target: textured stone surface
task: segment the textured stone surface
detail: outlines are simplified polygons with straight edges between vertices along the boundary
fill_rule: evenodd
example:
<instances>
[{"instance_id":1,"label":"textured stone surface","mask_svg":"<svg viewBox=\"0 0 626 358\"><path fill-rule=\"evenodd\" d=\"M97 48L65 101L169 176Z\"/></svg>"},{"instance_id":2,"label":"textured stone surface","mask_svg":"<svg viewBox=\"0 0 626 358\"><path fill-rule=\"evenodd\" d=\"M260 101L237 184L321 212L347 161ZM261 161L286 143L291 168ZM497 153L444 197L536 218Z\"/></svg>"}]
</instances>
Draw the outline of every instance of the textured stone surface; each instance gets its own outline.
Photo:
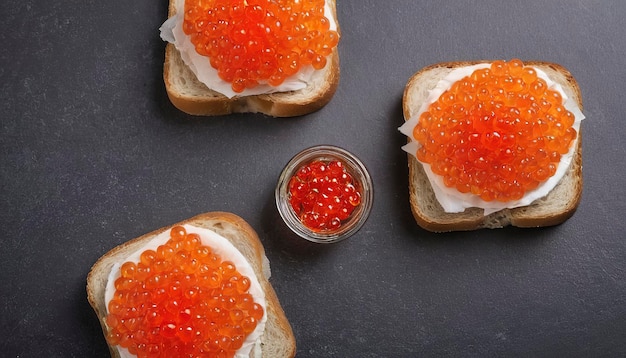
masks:
<instances>
[{"instance_id":1,"label":"textured stone surface","mask_svg":"<svg viewBox=\"0 0 626 358\"><path fill-rule=\"evenodd\" d=\"M302 118L275 119L253 114L194 119L176 110L168 101L161 78L164 47L157 30L166 17L167 3L151 1L91 1L37 2L26 0L1 2L0 13L0 197L0 352L9 357L108 357L108 352L98 322L86 301L85 278L93 262L112 247L154 229L206 211L221 210L238 213L258 231L273 266L272 280L298 340L298 357L529 356L626 356L626 179L623 96L626 91L623 55L626 50L625 1L589 1L462 2L450 1L340 1L337 8L343 36L340 45L342 78L334 99L320 111ZM420 230L412 219L408 204L406 155L399 148L406 140L396 129L402 124L401 97L406 80L416 71L435 62L515 57L556 62L571 70L581 86L587 119L583 122L584 194L578 212L562 226L544 229L508 229L439 235ZM334 144L354 152L367 165L374 180L375 200L370 219L356 236L333 246L310 244L289 233L275 209L273 191L282 167L300 150L316 144Z\"/></svg>"}]
</instances>

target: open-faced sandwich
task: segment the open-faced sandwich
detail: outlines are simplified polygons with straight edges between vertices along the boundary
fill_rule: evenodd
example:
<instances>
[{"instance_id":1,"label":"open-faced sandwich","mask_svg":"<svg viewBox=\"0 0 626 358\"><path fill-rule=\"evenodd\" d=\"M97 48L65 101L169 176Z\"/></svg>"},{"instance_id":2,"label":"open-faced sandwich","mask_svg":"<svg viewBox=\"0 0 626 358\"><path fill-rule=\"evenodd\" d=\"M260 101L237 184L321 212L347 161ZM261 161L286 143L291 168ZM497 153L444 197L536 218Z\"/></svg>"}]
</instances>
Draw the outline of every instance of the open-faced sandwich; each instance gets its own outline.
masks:
<instances>
[{"instance_id":1,"label":"open-faced sandwich","mask_svg":"<svg viewBox=\"0 0 626 358\"><path fill-rule=\"evenodd\" d=\"M87 281L88 300L98 316L112 356L120 357L293 357L295 353L295 340L291 327L269 282L270 268L261 243L255 231L241 218L233 214L222 212L212 212L199 215L174 225L147 234L116 247L100 258L91 269Z\"/></svg>"},{"instance_id":2,"label":"open-faced sandwich","mask_svg":"<svg viewBox=\"0 0 626 358\"><path fill-rule=\"evenodd\" d=\"M285 0L170 0L168 20L161 27L161 37L168 42L165 53L164 80L167 93L174 106L187 113L194 115L220 115L238 112L257 112L277 117L287 117L303 115L317 110L328 103L335 93L339 80L339 59L337 48L340 35L336 12L336 0L321 0L307 1Z\"/></svg>"},{"instance_id":3,"label":"open-faced sandwich","mask_svg":"<svg viewBox=\"0 0 626 358\"><path fill-rule=\"evenodd\" d=\"M410 204L414 216L419 225L428 230L437 232L509 226L534 227L555 225L563 222L573 215L581 198L582 186L582 153L580 124L583 119L581 92L571 73L558 64L533 61L524 63L516 58L507 62L500 60L493 61L440 63L424 68L413 75L406 85L403 98L404 123L399 130L410 138L403 149L408 152Z\"/></svg>"}]
</instances>

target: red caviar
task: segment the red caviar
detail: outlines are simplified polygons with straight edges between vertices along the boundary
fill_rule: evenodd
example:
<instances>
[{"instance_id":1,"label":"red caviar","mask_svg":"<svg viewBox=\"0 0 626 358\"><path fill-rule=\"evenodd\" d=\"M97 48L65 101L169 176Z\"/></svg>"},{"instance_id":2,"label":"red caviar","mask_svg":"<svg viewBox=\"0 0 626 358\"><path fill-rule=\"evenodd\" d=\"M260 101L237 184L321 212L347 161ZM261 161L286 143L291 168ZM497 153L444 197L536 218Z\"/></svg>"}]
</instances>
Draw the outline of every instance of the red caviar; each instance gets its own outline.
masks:
<instances>
[{"instance_id":1,"label":"red caviar","mask_svg":"<svg viewBox=\"0 0 626 358\"><path fill-rule=\"evenodd\" d=\"M324 0L309 0L305 1L287 0L186 0L183 27L183 31L188 34L198 54L208 57L212 67L216 69L220 78L230 83L233 91L240 93L247 88L253 88L261 82L276 86L280 85L286 78L298 72L302 66L311 65L316 69L323 69L327 62L326 58L337 45L339 38L337 31L330 30L330 20L324 16Z\"/></svg>"},{"instance_id":2,"label":"red caviar","mask_svg":"<svg viewBox=\"0 0 626 358\"><path fill-rule=\"evenodd\" d=\"M563 107L563 99L559 92L549 89L546 81L540 78L532 67L526 66L519 60L515 59L508 62L494 61L489 68L476 70L470 75L456 82L420 115L419 122L413 130L413 136L421 145L417 152L417 157L421 162L429 164L434 173L443 177L444 184L461 192L474 194L486 201L496 200L503 202L520 199L523 195L554 175L562 155L566 154L578 134L574 127L574 115Z\"/></svg>"},{"instance_id":3,"label":"red caviar","mask_svg":"<svg viewBox=\"0 0 626 358\"><path fill-rule=\"evenodd\" d=\"M341 227L343 221L349 218L353 211L361 202L361 195L358 182L354 180L351 174L347 172L342 162L337 160L327 161L316 160L300 168L296 174L289 181L289 202L294 211L304 225L315 232L335 230Z\"/></svg>"},{"instance_id":4,"label":"red caviar","mask_svg":"<svg viewBox=\"0 0 626 358\"><path fill-rule=\"evenodd\" d=\"M110 344L122 346L139 357L164 357L201 356L232 357L265 314L263 307L256 302L248 291L251 283L250 278L241 275L232 262L223 260L207 246L202 245L200 237L193 233L187 233L184 227L177 226L171 229L169 241L155 250L146 250L141 254L139 263L129 261L122 264L119 277L115 282L115 295L108 305L109 312L105 320L109 328L107 339Z\"/></svg>"}]
</instances>

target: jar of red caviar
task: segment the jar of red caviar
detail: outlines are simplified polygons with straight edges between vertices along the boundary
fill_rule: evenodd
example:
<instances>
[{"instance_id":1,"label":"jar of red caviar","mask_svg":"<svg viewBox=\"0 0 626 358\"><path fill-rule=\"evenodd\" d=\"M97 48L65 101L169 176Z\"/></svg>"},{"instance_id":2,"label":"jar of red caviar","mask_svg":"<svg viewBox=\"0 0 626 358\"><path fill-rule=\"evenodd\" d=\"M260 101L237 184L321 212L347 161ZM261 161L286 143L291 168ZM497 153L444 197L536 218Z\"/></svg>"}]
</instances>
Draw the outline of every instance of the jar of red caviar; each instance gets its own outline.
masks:
<instances>
[{"instance_id":1,"label":"jar of red caviar","mask_svg":"<svg viewBox=\"0 0 626 358\"><path fill-rule=\"evenodd\" d=\"M289 228L300 237L319 243L333 243L348 238L358 231L367 220L373 204L373 186L371 178L364 164L355 156L342 148L326 145L320 145L303 150L290 160L280 175L275 192L276 205L281 216Z\"/></svg>"}]
</instances>

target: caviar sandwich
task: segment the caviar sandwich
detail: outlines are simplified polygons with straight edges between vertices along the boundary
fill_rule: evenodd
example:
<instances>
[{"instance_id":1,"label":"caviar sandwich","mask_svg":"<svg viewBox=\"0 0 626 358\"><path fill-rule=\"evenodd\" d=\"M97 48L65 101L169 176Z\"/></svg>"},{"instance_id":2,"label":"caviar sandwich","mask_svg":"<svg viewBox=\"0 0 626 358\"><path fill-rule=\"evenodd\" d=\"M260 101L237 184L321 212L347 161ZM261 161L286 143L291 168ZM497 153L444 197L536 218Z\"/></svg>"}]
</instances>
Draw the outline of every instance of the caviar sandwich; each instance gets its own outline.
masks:
<instances>
[{"instance_id":1,"label":"caviar sandwich","mask_svg":"<svg viewBox=\"0 0 626 358\"><path fill-rule=\"evenodd\" d=\"M336 0L299 1L295 0L170 0L168 19L161 28L161 37L168 42L165 53L164 80L167 93L172 103L182 111L195 115L220 115L238 112L258 112L277 117L299 116L318 110L330 101L336 90L339 79L339 59L337 48L339 33L336 12Z\"/></svg>"},{"instance_id":2,"label":"caviar sandwich","mask_svg":"<svg viewBox=\"0 0 626 358\"><path fill-rule=\"evenodd\" d=\"M261 243L255 231L241 218L233 214L221 212L213 212L203 214L134 239L111 250L95 263L87 278L88 299L99 319L113 357L179 357L186 356L237 357L291 357L295 355L295 340L289 323L269 282L270 268Z\"/></svg>"},{"instance_id":3,"label":"caviar sandwich","mask_svg":"<svg viewBox=\"0 0 626 358\"><path fill-rule=\"evenodd\" d=\"M403 98L404 125L399 128L409 139L403 149L408 152L410 202L413 215L420 226L428 230L437 232L501 227L505 226L532 227L556 225L570 218L577 208L582 193L582 167L580 122L584 119L580 89L572 75L560 65L543 62L523 62L515 59L510 61L441 63L424 68L413 75L406 85Z\"/></svg>"}]
</instances>

